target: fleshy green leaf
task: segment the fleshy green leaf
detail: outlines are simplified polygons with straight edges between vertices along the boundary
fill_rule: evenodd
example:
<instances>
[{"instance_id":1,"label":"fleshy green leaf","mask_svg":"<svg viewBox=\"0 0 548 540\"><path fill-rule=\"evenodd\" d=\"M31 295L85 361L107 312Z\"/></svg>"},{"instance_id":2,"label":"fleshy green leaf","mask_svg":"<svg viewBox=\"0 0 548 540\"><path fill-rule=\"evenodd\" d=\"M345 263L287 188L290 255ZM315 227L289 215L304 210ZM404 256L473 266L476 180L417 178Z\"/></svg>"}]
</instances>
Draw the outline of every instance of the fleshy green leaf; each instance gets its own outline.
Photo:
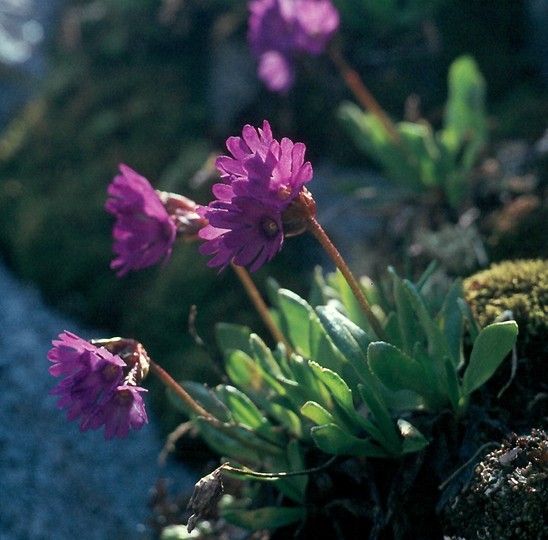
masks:
<instances>
[{"instance_id":1,"label":"fleshy green leaf","mask_svg":"<svg viewBox=\"0 0 548 540\"><path fill-rule=\"evenodd\" d=\"M341 405L343 409L349 413L354 410L353 400L352 399L352 392L344 380L336 373L330 369L324 368L315 362L309 360L309 365L312 370L319 379L331 392L336 401Z\"/></svg>"},{"instance_id":2,"label":"fleshy green leaf","mask_svg":"<svg viewBox=\"0 0 548 540\"><path fill-rule=\"evenodd\" d=\"M410 355L416 342L422 340L422 334L418 332L415 316L408 292L405 290L403 282L396 273L394 269L390 266L389 270L393 283L393 292L396 309L397 318L402 342L400 347L406 354ZM392 344L398 346L398 343L392 342Z\"/></svg>"},{"instance_id":3,"label":"fleshy green leaf","mask_svg":"<svg viewBox=\"0 0 548 540\"><path fill-rule=\"evenodd\" d=\"M179 383L188 394L205 409L211 414L223 422L227 422L231 420L231 416L230 412L227 408L218 398L212 390L203 384L191 381L187 381ZM182 399L177 396L170 388L167 392L168 397L175 407L188 415L192 415L192 411L187 406Z\"/></svg>"},{"instance_id":4,"label":"fleshy green leaf","mask_svg":"<svg viewBox=\"0 0 548 540\"><path fill-rule=\"evenodd\" d=\"M243 351L235 350L230 353L225 362L227 374L235 385L246 391L252 391L253 393L261 395L267 398L271 396L273 392L284 395L283 386L272 376L259 366L257 362Z\"/></svg>"},{"instance_id":5,"label":"fleshy green leaf","mask_svg":"<svg viewBox=\"0 0 548 540\"><path fill-rule=\"evenodd\" d=\"M366 362L366 356L367 348L370 342L369 336L358 326L332 306L320 306L316 310L321 321L336 348L340 351L362 381L368 381L369 384L374 384L372 377Z\"/></svg>"},{"instance_id":6,"label":"fleshy green leaf","mask_svg":"<svg viewBox=\"0 0 548 540\"><path fill-rule=\"evenodd\" d=\"M509 352L514 347L518 333L518 327L515 321L504 321L506 322L495 323L488 326L483 329L478 336L473 345L469 363L463 375L463 390L464 394L469 394L484 384L494 373Z\"/></svg>"},{"instance_id":7,"label":"fleshy green leaf","mask_svg":"<svg viewBox=\"0 0 548 540\"><path fill-rule=\"evenodd\" d=\"M313 311L306 301L293 292L287 289L280 289L278 292L278 302L282 317L282 329L285 336L287 336L293 347L306 357L310 359L310 323L309 319Z\"/></svg>"},{"instance_id":8,"label":"fleshy green leaf","mask_svg":"<svg viewBox=\"0 0 548 540\"><path fill-rule=\"evenodd\" d=\"M306 417L313 421L315 424L320 425L334 422L332 414L319 404L313 401L307 401L301 408L301 414Z\"/></svg>"},{"instance_id":9,"label":"fleshy green leaf","mask_svg":"<svg viewBox=\"0 0 548 540\"><path fill-rule=\"evenodd\" d=\"M372 372L386 387L393 391L408 390L413 390L422 396L429 402L435 400L436 388L431 388L422 366L412 358L396 347L390 344L383 342L374 342L369 345L368 352L368 362Z\"/></svg>"},{"instance_id":10,"label":"fleshy green leaf","mask_svg":"<svg viewBox=\"0 0 548 540\"><path fill-rule=\"evenodd\" d=\"M242 435L241 433L242 429L226 423L227 431L221 431L210 422L203 417L198 417L193 421L205 442L218 454L227 456L241 462L259 464L263 456L269 452L259 445L255 444L256 440L256 436L251 432L247 431Z\"/></svg>"},{"instance_id":11,"label":"fleshy green leaf","mask_svg":"<svg viewBox=\"0 0 548 540\"><path fill-rule=\"evenodd\" d=\"M463 315L459 307L458 300L464 296L461 280L457 280L451 287L446 296L442 310L439 317L439 322L448 345L451 354L451 358L455 367L459 368L462 358L462 340L464 323L463 319Z\"/></svg>"},{"instance_id":12,"label":"fleshy green leaf","mask_svg":"<svg viewBox=\"0 0 548 540\"><path fill-rule=\"evenodd\" d=\"M232 350L240 350L250 355L251 351L249 344L249 339L251 332L249 328L245 326L235 324L223 323L217 323L215 327L216 340L222 352L226 353Z\"/></svg>"},{"instance_id":13,"label":"fleshy green leaf","mask_svg":"<svg viewBox=\"0 0 548 540\"><path fill-rule=\"evenodd\" d=\"M271 350L266 345L262 339L256 334L251 334L249 341L250 347L252 351L251 355L266 373L274 376L281 375L282 371Z\"/></svg>"},{"instance_id":14,"label":"fleshy green leaf","mask_svg":"<svg viewBox=\"0 0 548 540\"><path fill-rule=\"evenodd\" d=\"M319 426L315 426L311 428L312 437L317 446L323 451L330 454L341 455L348 455L370 457L387 457L387 453L380 446L369 439L362 439L352 435L344 431L337 425L332 423Z\"/></svg>"}]
</instances>

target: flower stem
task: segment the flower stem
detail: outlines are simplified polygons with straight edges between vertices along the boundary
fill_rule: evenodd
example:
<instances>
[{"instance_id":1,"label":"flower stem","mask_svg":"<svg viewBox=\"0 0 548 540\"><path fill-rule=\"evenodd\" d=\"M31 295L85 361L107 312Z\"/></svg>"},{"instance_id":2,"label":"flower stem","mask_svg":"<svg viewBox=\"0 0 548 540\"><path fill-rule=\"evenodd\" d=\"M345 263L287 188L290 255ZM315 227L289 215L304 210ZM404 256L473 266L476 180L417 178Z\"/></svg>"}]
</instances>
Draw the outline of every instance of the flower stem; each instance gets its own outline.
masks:
<instances>
[{"instance_id":1,"label":"flower stem","mask_svg":"<svg viewBox=\"0 0 548 540\"><path fill-rule=\"evenodd\" d=\"M174 392L196 416L201 417L217 430L222 432L231 438L239 441L243 446L264 452L265 449L271 453L282 454L285 450L271 442L260 434L250 429L257 437L255 442L233 428L240 427L245 430L245 426L237 423L225 423L214 416L205 409L190 396L182 386L178 383L158 364L151 360L150 363L150 370L160 379L163 384Z\"/></svg>"},{"instance_id":2,"label":"flower stem","mask_svg":"<svg viewBox=\"0 0 548 540\"><path fill-rule=\"evenodd\" d=\"M338 47L332 46L329 50L330 57L339 71L346 84L361 105L363 107L379 119L388 133L395 143L401 144L401 137L394 124L369 90L365 85L356 71L347 63Z\"/></svg>"},{"instance_id":3,"label":"flower stem","mask_svg":"<svg viewBox=\"0 0 548 540\"><path fill-rule=\"evenodd\" d=\"M317 220L309 213L307 218L308 220L309 230L319 242L331 258L347 282L378 339L388 341L385 333L379 321L373 312L369 303L361 287L345 261Z\"/></svg>"},{"instance_id":4,"label":"flower stem","mask_svg":"<svg viewBox=\"0 0 548 540\"><path fill-rule=\"evenodd\" d=\"M188 394L185 389L170 376L163 368L153 361L151 359L150 364L151 372L159 378L162 383L176 394L194 414L205 417L209 419L218 420L212 416L209 412L202 407Z\"/></svg>"},{"instance_id":5,"label":"flower stem","mask_svg":"<svg viewBox=\"0 0 548 540\"><path fill-rule=\"evenodd\" d=\"M231 265L233 269L243 286L257 311L263 322L266 326L275 340L284 344L289 355L293 349L280 330L275 324L269 312L268 308L256 286L245 268L232 263Z\"/></svg>"},{"instance_id":6,"label":"flower stem","mask_svg":"<svg viewBox=\"0 0 548 540\"><path fill-rule=\"evenodd\" d=\"M260 478L269 478L273 479L312 474L323 470L330 466L336 460L338 456L335 455L321 465L312 468L295 471L291 471L272 473L261 472L233 467L227 462L223 463L217 470L225 470L229 472Z\"/></svg>"}]
</instances>

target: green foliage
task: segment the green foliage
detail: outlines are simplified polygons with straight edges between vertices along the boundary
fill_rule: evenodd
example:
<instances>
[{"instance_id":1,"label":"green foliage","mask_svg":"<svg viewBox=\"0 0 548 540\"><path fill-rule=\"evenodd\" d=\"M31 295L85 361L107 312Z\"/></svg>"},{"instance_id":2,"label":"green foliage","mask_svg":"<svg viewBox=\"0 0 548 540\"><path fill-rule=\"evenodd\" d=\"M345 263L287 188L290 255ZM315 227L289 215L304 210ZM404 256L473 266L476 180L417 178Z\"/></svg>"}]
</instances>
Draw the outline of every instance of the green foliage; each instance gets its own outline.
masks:
<instances>
[{"instance_id":1,"label":"green foliage","mask_svg":"<svg viewBox=\"0 0 548 540\"><path fill-rule=\"evenodd\" d=\"M468 192L471 171L486 140L485 83L473 59L466 55L454 61L449 70L448 83L449 93L446 104L443 128L435 134L431 125L424 123L399 122L395 127L398 135L396 140L376 115L364 112L355 104L345 104L340 107L339 115L359 149L380 165L391 179L404 188L417 192L440 190L451 206L458 207Z\"/></svg>"},{"instance_id":2,"label":"green foliage","mask_svg":"<svg viewBox=\"0 0 548 540\"><path fill-rule=\"evenodd\" d=\"M184 387L213 417L197 416L184 404L173 398L191 418L207 443L233 465L241 468L243 477L248 469L275 472L305 471L308 457L319 452L328 455L395 459L422 450L429 442L415 424L424 412L438 412L451 407L457 418L465 414L471 394L489 379L515 343L518 328L514 321L499 322L478 330L463 302L462 284L458 281L450 288L438 313L434 315L420 288L390 270L391 294L385 295L370 284L366 286L368 298L377 300L375 306L388 337L387 341L372 341L361 323L363 316L355 310L355 299L347 294L347 285L336 273L325 280L317 273L312 297L324 303L314 306L291 291L271 285L275 317L292 350L280 344L273 351L247 327L224 324L217 326L217 338L224 355L228 382L209 389L193 383L184 383ZM278 527L303 517L307 476L255 478L259 481L273 483L292 503L292 507L232 508L224 515L230 522L247 528ZM465 356L463 341L469 326L473 343L469 357Z\"/></svg>"}]
</instances>

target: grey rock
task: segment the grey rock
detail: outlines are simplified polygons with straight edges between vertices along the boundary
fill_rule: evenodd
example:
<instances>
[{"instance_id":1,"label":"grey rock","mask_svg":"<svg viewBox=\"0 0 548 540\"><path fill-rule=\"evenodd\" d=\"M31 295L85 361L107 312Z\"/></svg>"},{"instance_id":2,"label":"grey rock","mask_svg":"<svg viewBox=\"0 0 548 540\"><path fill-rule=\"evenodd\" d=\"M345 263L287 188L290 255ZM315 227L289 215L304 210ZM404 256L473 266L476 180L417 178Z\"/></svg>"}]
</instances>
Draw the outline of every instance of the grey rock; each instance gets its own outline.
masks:
<instances>
[{"instance_id":1,"label":"grey rock","mask_svg":"<svg viewBox=\"0 0 548 540\"><path fill-rule=\"evenodd\" d=\"M126 439L104 440L102 431L79 432L77 422L66 422L65 411L56 408L56 397L47 394L57 381L47 373L50 363L45 358L53 340L66 328L87 339L106 336L82 328L45 306L37 290L19 283L0 263L0 540L59 540L80 538L87 540L131 539L146 537L144 524L150 512L147 506L151 489L159 477L168 478L182 491L197 481L185 468L174 463L162 469L156 460L164 444L153 416L141 431L131 433Z\"/></svg>"}]
</instances>

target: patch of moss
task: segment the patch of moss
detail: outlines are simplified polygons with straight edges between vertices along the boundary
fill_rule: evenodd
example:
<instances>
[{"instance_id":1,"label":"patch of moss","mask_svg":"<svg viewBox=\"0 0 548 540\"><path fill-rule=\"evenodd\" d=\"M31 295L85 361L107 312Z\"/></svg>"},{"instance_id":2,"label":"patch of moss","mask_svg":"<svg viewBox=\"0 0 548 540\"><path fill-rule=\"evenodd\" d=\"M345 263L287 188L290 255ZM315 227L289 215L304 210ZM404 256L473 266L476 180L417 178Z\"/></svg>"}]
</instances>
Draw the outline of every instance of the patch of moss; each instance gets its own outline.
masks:
<instances>
[{"instance_id":1,"label":"patch of moss","mask_svg":"<svg viewBox=\"0 0 548 540\"><path fill-rule=\"evenodd\" d=\"M547 389L546 378L546 359L548 352L548 344L546 339L548 327L548 261L543 259L523 259L494 264L488 269L477 273L464 280L464 288L465 298L482 328L497 319L512 317L518 323L519 333L515 350L498 370L486 386L487 393L492 398L491 407L499 422L508 426L512 430L519 432L534 425L544 425L548 403L544 397Z\"/></svg>"},{"instance_id":2,"label":"patch of moss","mask_svg":"<svg viewBox=\"0 0 548 540\"><path fill-rule=\"evenodd\" d=\"M479 272L464 280L465 297L480 325L484 327L504 315L505 311L510 310L520 329L520 341L527 343L544 338L548 329L548 260L538 259L522 259L494 264L488 269Z\"/></svg>"}]
</instances>

